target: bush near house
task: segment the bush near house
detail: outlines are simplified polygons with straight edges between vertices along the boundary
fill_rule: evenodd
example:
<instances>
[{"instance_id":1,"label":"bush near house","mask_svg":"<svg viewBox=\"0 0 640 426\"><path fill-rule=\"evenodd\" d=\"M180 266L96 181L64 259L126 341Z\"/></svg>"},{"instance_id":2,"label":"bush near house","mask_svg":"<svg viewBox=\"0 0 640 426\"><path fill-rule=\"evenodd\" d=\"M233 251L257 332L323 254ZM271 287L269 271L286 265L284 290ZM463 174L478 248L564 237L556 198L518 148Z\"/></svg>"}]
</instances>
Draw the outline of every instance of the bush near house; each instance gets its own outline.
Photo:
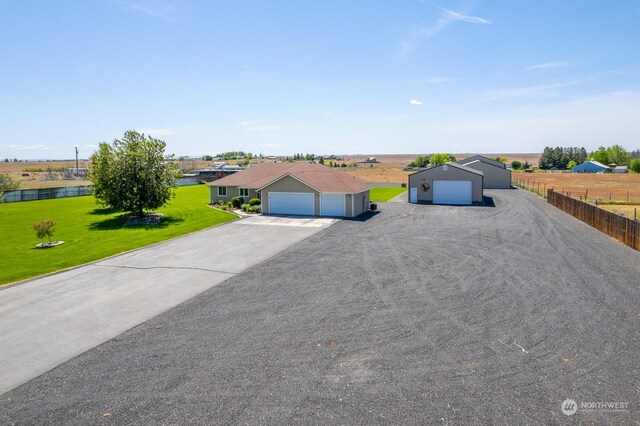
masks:
<instances>
[{"instance_id":1,"label":"bush near house","mask_svg":"<svg viewBox=\"0 0 640 426\"><path fill-rule=\"evenodd\" d=\"M249 200L248 204L251 206L259 205L261 204L261 200L258 198L253 198Z\"/></svg>"},{"instance_id":2,"label":"bush near house","mask_svg":"<svg viewBox=\"0 0 640 426\"><path fill-rule=\"evenodd\" d=\"M240 209L242 205L243 203L244 205L244 198L239 196L235 196L231 198L231 203L232 207L236 209Z\"/></svg>"}]
</instances>

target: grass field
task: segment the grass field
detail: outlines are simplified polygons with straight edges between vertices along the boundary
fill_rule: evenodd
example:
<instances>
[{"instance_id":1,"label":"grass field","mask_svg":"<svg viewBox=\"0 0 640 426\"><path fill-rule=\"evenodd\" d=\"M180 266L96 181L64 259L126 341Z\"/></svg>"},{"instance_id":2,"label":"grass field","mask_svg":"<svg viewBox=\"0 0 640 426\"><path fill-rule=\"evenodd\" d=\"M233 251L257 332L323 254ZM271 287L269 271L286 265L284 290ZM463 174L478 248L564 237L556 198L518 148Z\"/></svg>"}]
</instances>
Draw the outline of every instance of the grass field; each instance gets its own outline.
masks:
<instances>
[{"instance_id":1,"label":"grass field","mask_svg":"<svg viewBox=\"0 0 640 426\"><path fill-rule=\"evenodd\" d=\"M608 174L548 173L541 172L537 173L512 172L512 181L517 179L528 187L537 189L539 187L541 193L546 189L553 188L558 192L563 192L575 198L585 197L589 200L595 200L625 202L640 204L640 174L631 173L623 174L606 173Z\"/></svg>"},{"instance_id":2,"label":"grass field","mask_svg":"<svg viewBox=\"0 0 640 426\"><path fill-rule=\"evenodd\" d=\"M606 204L602 204L598 206L598 207L611 212L621 215L623 215L631 219L637 218L640 219L640 205L618 205L612 204L608 205Z\"/></svg>"},{"instance_id":3,"label":"grass field","mask_svg":"<svg viewBox=\"0 0 640 426\"><path fill-rule=\"evenodd\" d=\"M370 192L370 200L374 202L386 202L402 193L407 191L407 188L397 187L373 187Z\"/></svg>"},{"instance_id":4,"label":"grass field","mask_svg":"<svg viewBox=\"0 0 640 426\"><path fill-rule=\"evenodd\" d=\"M158 210L165 215L162 223L155 227L141 226L123 228L124 219L120 213L103 208L95 203L95 199L90 196L49 200L0 204L0 285L75 266L172 238L223 223L235 219L235 215L208 207L209 188L204 185L176 188L176 196L170 204ZM66 244L50 249L36 249L35 245L39 242L31 224L44 219L53 219L57 225L53 240L63 240Z\"/></svg>"}]
</instances>

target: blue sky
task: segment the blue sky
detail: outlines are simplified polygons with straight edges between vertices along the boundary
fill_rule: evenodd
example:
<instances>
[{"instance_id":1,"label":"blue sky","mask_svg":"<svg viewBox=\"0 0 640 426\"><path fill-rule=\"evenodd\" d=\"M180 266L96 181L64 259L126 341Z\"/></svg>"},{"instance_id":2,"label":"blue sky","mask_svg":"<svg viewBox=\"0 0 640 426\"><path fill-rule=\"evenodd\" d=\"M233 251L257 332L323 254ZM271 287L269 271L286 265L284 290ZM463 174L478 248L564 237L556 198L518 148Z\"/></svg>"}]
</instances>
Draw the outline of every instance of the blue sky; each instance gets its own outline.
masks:
<instances>
[{"instance_id":1,"label":"blue sky","mask_svg":"<svg viewBox=\"0 0 640 426\"><path fill-rule=\"evenodd\" d=\"M640 148L640 1L417 1L281 1L109 0L55 1L0 1L0 158L72 158L75 144L87 158L99 142L121 137L125 130L135 129L167 141L167 151L179 155L202 155L237 149L267 154L291 154L298 152L353 154L452 152L541 152L546 145L576 145L588 148L619 143L630 149Z\"/></svg>"}]
</instances>

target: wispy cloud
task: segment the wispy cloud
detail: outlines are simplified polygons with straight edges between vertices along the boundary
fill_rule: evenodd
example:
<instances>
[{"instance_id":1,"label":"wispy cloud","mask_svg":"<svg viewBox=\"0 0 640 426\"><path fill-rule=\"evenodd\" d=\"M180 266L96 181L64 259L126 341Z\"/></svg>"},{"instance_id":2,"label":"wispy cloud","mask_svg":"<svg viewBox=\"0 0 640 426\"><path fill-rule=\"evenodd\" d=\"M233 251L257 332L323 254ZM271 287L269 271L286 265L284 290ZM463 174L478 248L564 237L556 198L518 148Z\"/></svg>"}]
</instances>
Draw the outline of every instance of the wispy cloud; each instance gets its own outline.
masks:
<instances>
[{"instance_id":1,"label":"wispy cloud","mask_svg":"<svg viewBox=\"0 0 640 426\"><path fill-rule=\"evenodd\" d=\"M567 62L546 62L548 63L543 63L530 66L526 68L531 70L542 69L558 68L567 66L570 64Z\"/></svg>"},{"instance_id":2,"label":"wispy cloud","mask_svg":"<svg viewBox=\"0 0 640 426\"><path fill-rule=\"evenodd\" d=\"M284 127L276 125L268 125L260 124L256 122L246 120L248 121L242 121L237 124L242 127L247 131L273 131L280 130Z\"/></svg>"},{"instance_id":3,"label":"wispy cloud","mask_svg":"<svg viewBox=\"0 0 640 426\"><path fill-rule=\"evenodd\" d=\"M454 21L459 21L476 24L491 24L490 20L475 16L470 16L444 8L440 8L441 12L436 22L431 26L415 28L405 37L401 44L401 53L405 55L411 52L415 46L420 40L435 34L441 31Z\"/></svg>"},{"instance_id":4,"label":"wispy cloud","mask_svg":"<svg viewBox=\"0 0 640 426\"><path fill-rule=\"evenodd\" d=\"M408 102L412 105L419 106L423 104L423 102L415 99L412 99Z\"/></svg>"},{"instance_id":5,"label":"wispy cloud","mask_svg":"<svg viewBox=\"0 0 640 426\"><path fill-rule=\"evenodd\" d=\"M139 128L135 130L139 132L140 133L142 133L155 137L173 135L177 133L177 130L172 128Z\"/></svg>"},{"instance_id":6,"label":"wispy cloud","mask_svg":"<svg viewBox=\"0 0 640 426\"><path fill-rule=\"evenodd\" d=\"M447 18L451 20L455 20L472 23L477 24L491 24L491 21L480 17L464 15L464 14L444 8L439 8L443 11L443 15Z\"/></svg>"},{"instance_id":7,"label":"wispy cloud","mask_svg":"<svg viewBox=\"0 0 640 426\"><path fill-rule=\"evenodd\" d=\"M178 0L116 0L116 3L125 8L132 11L163 20L170 23L174 18L177 8Z\"/></svg>"},{"instance_id":8,"label":"wispy cloud","mask_svg":"<svg viewBox=\"0 0 640 426\"><path fill-rule=\"evenodd\" d=\"M455 81L459 81L460 79L448 77L433 77L425 79L427 80L424 81L429 84L437 84Z\"/></svg>"},{"instance_id":9,"label":"wispy cloud","mask_svg":"<svg viewBox=\"0 0 640 426\"><path fill-rule=\"evenodd\" d=\"M0 144L0 148L4 148L23 151L50 151L54 149L50 147L45 145L40 144L32 145L10 144Z\"/></svg>"},{"instance_id":10,"label":"wispy cloud","mask_svg":"<svg viewBox=\"0 0 640 426\"><path fill-rule=\"evenodd\" d=\"M539 93L547 92L581 83L581 80L569 81L539 85L519 87L497 90L473 96L469 97L476 100L492 100L504 98L510 98L529 95Z\"/></svg>"}]
</instances>

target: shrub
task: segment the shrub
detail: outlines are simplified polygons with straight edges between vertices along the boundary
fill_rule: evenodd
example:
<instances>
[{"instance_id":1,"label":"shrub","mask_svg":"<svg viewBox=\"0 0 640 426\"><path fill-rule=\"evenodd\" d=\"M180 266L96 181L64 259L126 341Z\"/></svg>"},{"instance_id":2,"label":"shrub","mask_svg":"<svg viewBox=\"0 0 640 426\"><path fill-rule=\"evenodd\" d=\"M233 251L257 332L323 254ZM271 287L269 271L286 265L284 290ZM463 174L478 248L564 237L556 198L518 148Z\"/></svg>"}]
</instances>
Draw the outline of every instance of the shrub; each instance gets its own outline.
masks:
<instances>
[{"instance_id":1,"label":"shrub","mask_svg":"<svg viewBox=\"0 0 640 426\"><path fill-rule=\"evenodd\" d=\"M232 207L236 209L242 208L241 207L243 203L244 205L244 198L239 196L234 196L236 197L232 197L230 202Z\"/></svg>"},{"instance_id":2,"label":"shrub","mask_svg":"<svg viewBox=\"0 0 640 426\"><path fill-rule=\"evenodd\" d=\"M258 198L253 198L249 200L248 204L251 206L259 205L261 204L261 200Z\"/></svg>"},{"instance_id":3,"label":"shrub","mask_svg":"<svg viewBox=\"0 0 640 426\"><path fill-rule=\"evenodd\" d=\"M636 173L640 173L640 159L635 159L631 161L630 166L630 170Z\"/></svg>"},{"instance_id":4,"label":"shrub","mask_svg":"<svg viewBox=\"0 0 640 426\"><path fill-rule=\"evenodd\" d=\"M247 208L247 212L252 213L260 213L261 209L261 205L253 205L255 206L250 206Z\"/></svg>"},{"instance_id":5,"label":"shrub","mask_svg":"<svg viewBox=\"0 0 640 426\"><path fill-rule=\"evenodd\" d=\"M241 210L246 212L247 210L250 206L250 204L246 204L246 203L241 205Z\"/></svg>"}]
</instances>

